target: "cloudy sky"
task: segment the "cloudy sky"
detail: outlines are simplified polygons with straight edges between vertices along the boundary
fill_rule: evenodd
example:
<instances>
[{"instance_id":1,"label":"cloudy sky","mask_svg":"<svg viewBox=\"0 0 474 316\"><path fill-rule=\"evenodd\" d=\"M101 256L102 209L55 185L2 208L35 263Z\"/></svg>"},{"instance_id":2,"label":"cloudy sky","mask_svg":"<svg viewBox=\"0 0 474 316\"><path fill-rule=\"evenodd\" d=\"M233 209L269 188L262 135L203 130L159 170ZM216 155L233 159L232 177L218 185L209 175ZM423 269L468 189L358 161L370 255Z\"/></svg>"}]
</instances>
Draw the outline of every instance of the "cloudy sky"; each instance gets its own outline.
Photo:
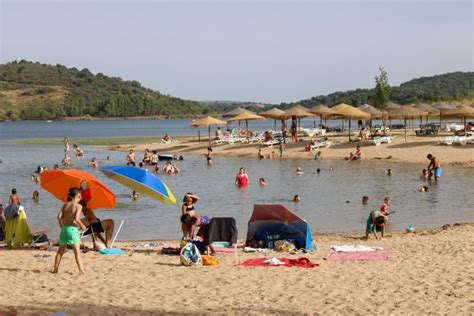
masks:
<instances>
[{"instance_id":1,"label":"cloudy sky","mask_svg":"<svg viewBox=\"0 0 474 316\"><path fill-rule=\"evenodd\" d=\"M380 64L388 71L391 84L396 85L413 78L456 71L473 71L474 36L473 1L467 0L426 1L404 0L268 1L190 1L181 0L169 1L20 1L0 0L0 62L23 59L80 68L137 81L150 88L172 95L195 100L232 100L270 102L296 101L316 95L358 88L372 87Z\"/></svg>"}]
</instances>

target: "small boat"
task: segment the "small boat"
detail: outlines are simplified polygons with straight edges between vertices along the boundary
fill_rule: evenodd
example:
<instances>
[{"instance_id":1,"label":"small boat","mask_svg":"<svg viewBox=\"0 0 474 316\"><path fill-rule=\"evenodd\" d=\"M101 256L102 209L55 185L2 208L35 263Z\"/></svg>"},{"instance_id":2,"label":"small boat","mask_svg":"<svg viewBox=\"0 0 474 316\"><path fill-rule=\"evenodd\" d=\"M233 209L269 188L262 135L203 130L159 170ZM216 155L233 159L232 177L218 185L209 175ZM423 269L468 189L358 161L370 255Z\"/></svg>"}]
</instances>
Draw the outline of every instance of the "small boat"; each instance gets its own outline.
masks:
<instances>
[{"instance_id":1,"label":"small boat","mask_svg":"<svg viewBox=\"0 0 474 316\"><path fill-rule=\"evenodd\" d=\"M54 121L50 120L47 120L44 122L48 123L52 123Z\"/></svg>"},{"instance_id":2,"label":"small boat","mask_svg":"<svg viewBox=\"0 0 474 316\"><path fill-rule=\"evenodd\" d=\"M159 161L167 161L175 159L173 158L175 157L171 154L159 154L158 157Z\"/></svg>"}]
</instances>

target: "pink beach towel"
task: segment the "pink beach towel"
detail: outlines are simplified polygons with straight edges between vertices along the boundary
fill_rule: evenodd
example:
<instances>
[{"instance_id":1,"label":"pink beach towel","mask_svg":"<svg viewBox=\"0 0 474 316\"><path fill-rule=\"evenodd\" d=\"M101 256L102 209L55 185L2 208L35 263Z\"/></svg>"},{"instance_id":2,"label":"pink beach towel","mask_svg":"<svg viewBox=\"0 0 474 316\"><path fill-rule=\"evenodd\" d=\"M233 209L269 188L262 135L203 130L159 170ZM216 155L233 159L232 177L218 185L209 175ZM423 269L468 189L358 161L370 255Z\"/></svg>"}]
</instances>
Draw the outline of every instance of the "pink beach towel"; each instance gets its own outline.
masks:
<instances>
[{"instance_id":1,"label":"pink beach towel","mask_svg":"<svg viewBox=\"0 0 474 316\"><path fill-rule=\"evenodd\" d=\"M270 265L264 262L270 259L268 258L262 258L250 259L246 260L239 264L237 265L246 266L244 267L260 266L264 267L275 266L296 267L307 268L313 268L319 266L319 264L313 263L307 258L303 257L302 258L294 259L282 258L278 258L279 261L283 263L284 264L278 265Z\"/></svg>"},{"instance_id":2,"label":"pink beach towel","mask_svg":"<svg viewBox=\"0 0 474 316\"><path fill-rule=\"evenodd\" d=\"M391 254L387 252L382 252L351 252L350 253L338 252L333 253L324 259L331 261L386 261L390 259Z\"/></svg>"}]
</instances>

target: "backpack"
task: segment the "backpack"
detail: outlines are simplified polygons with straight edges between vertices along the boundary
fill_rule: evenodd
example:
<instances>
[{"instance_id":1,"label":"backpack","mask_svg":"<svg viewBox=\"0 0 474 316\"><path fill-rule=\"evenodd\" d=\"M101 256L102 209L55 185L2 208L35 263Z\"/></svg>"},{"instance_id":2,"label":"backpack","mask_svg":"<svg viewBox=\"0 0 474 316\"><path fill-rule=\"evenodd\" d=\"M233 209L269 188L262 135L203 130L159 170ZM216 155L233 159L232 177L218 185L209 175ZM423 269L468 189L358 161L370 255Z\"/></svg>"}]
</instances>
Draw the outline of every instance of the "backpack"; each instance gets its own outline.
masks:
<instances>
[{"instance_id":1,"label":"backpack","mask_svg":"<svg viewBox=\"0 0 474 316\"><path fill-rule=\"evenodd\" d=\"M181 249L180 256L180 260L181 264L185 266L198 265L202 265L202 258L196 245L190 242L189 242Z\"/></svg>"}]
</instances>

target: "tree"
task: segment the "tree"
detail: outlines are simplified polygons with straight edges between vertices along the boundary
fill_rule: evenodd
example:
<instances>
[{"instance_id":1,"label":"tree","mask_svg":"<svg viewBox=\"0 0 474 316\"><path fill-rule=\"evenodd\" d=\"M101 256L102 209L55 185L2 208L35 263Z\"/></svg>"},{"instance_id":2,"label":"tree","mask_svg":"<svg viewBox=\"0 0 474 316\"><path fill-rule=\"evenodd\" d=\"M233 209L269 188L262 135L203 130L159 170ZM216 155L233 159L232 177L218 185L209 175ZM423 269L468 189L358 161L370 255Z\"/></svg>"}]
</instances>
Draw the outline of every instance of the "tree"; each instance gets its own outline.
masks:
<instances>
[{"instance_id":1,"label":"tree","mask_svg":"<svg viewBox=\"0 0 474 316\"><path fill-rule=\"evenodd\" d=\"M389 84L388 83L388 76L387 72L382 68L384 67L379 67L380 75L375 77L375 79L376 85L374 91L375 95L374 100L374 105L380 109L384 109L389 101L390 100L391 88Z\"/></svg>"}]
</instances>

